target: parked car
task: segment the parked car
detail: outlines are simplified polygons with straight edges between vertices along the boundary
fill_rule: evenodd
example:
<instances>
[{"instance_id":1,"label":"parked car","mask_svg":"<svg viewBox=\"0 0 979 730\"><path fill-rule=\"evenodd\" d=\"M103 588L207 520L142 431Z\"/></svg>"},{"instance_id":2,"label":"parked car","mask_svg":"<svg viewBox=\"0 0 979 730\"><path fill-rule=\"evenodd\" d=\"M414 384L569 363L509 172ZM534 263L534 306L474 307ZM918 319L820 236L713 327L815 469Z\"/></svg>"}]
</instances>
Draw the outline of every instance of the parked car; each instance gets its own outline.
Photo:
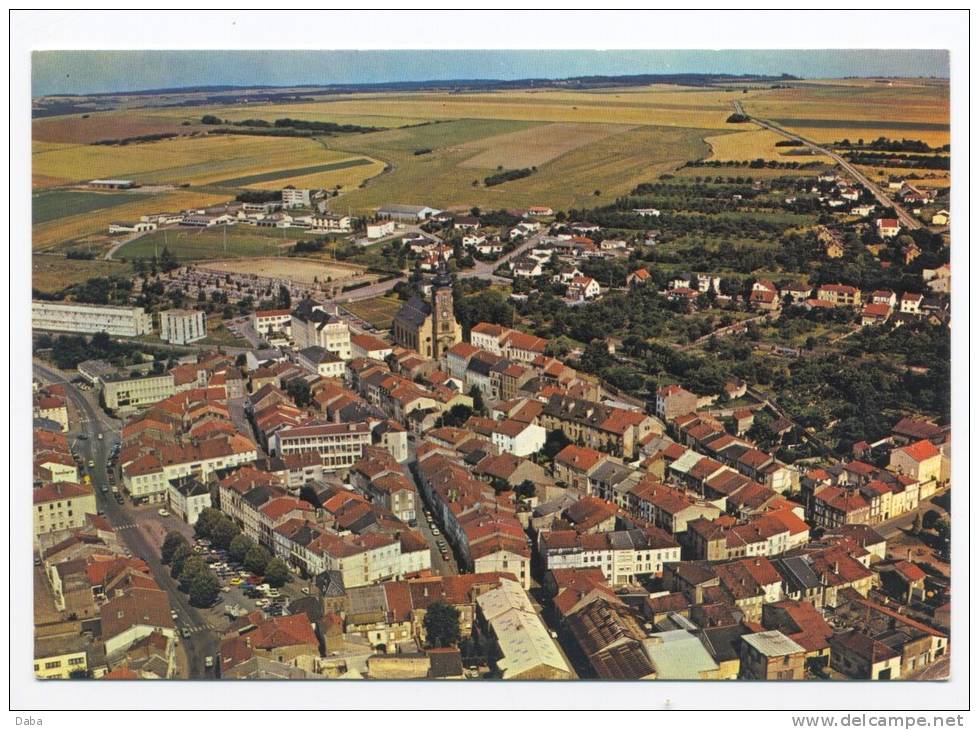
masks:
<instances>
[{"instance_id":1,"label":"parked car","mask_svg":"<svg viewBox=\"0 0 979 730\"><path fill-rule=\"evenodd\" d=\"M205 667L211 669L214 665L214 661L213 656L209 655L205 658Z\"/></svg>"},{"instance_id":2,"label":"parked car","mask_svg":"<svg viewBox=\"0 0 979 730\"><path fill-rule=\"evenodd\" d=\"M181 630L181 636L184 638L189 638L191 634L190 629L187 627L183 627Z\"/></svg>"},{"instance_id":3,"label":"parked car","mask_svg":"<svg viewBox=\"0 0 979 730\"><path fill-rule=\"evenodd\" d=\"M440 532L437 528L433 528L431 531L433 536L440 536L441 533Z\"/></svg>"},{"instance_id":4,"label":"parked car","mask_svg":"<svg viewBox=\"0 0 979 730\"><path fill-rule=\"evenodd\" d=\"M162 517L169 517L170 515L169 511L164 508L162 508L158 510L158 515Z\"/></svg>"}]
</instances>

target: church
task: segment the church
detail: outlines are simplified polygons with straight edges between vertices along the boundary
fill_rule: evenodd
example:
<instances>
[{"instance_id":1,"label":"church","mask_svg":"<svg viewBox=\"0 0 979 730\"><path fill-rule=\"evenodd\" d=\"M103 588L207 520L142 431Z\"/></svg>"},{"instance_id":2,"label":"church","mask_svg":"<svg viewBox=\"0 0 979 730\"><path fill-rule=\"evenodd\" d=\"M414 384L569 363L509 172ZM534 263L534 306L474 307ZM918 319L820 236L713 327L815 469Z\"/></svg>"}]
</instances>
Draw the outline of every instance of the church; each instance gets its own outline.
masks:
<instances>
[{"instance_id":1,"label":"church","mask_svg":"<svg viewBox=\"0 0 979 730\"><path fill-rule=\"evenodd\" d=\"M451 347L462 340L462 329L454 314L454 302L451 276L447 270L444 257L440 257L439 270L432 282L431 302L416 296L405 303L393 319L391 334L393 341L398 345L415 351L425 357L437 360Z\"/></svg>"}]
</instances>

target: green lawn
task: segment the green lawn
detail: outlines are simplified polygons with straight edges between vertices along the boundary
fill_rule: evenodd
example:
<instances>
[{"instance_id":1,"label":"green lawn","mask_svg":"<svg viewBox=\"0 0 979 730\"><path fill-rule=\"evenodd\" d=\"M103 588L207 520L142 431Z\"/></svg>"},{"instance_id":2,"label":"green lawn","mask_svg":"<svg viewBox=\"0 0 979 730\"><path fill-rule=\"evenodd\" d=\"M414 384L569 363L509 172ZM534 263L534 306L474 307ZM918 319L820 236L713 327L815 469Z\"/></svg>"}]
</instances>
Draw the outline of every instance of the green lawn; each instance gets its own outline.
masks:
<instances>
[{"instance_id":1,"label":"green lawn","mask_svg":"<svg viewBox=\"0 0 979 730\"><path fill-rule=\"evenodd\" d=\"M121 247L114 257L127 259L150 258L159 254L165 246L178 260L263 256L277 255L286 251L289 246L298 240L314 237L307 229L277 229L246 226L227 226L226 247L224 234L220 225L210 228L187 229L181 228L154 231Z\"/></svg>"},{"instance_id":2,"label":"green lawn","mask_svg":"<svg viewBox=\"0 0 979 730\"><path fill-rule=\"evenodd\" d=\"M132 193L109 193L70 191L48 191L32 195L32 224L43 223L61 218L130 203L138 202L143 196Z\"/></svg>"}]
</instances>

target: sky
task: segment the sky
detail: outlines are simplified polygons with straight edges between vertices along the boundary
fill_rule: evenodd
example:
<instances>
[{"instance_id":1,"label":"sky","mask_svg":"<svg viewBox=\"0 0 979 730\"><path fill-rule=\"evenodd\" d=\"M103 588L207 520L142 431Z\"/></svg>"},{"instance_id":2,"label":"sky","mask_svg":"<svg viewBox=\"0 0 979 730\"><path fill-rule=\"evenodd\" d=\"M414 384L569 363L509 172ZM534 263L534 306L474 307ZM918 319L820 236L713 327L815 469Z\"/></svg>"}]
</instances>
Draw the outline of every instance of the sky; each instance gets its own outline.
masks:
<instances>
[{"instance_id":1,"label":"sky","mask_svg":"<svg viewBox=\"0 0 979 730\"><path fill-rule=\"evenodd\" d=\"M948 76L948 53L940 50L817 50L750 50L716 51L683 50L589 51L558 50L278 51L45 51L32 54L32 95L79 94L217 85L260 85L279 86L475 79L563 78L586 75L621 75L667 73L790 74L805 78L836 78L846 76Z\"/></svg>"}]
</instances>

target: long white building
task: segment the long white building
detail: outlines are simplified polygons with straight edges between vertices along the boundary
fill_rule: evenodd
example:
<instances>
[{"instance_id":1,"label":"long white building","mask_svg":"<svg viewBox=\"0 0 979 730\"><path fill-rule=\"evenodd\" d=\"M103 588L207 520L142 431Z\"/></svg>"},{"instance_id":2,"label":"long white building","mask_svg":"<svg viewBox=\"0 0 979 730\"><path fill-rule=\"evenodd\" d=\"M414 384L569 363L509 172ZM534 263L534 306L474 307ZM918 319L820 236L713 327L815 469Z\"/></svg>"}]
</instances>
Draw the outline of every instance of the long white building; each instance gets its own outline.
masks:
<instances>
[{"instance_id":1,"label":"long white building","mask_svg":"<svg viewBox=\"0 0 979 730\"><path fill-rule=\"evenodd\" d=\"M314 452L322 456L324 468L341 469L348 468L362 457L364 447L371 445L371 431L368 423L364 422L350 423L308 425L280 429L274 434L270 450L276 456L281 457L296 454Z\"/></svg>"},{"instance_id":2,"label":"long white building","mask_svg":"<svg viewBox=\"0 0 979 730\"><path fill-rule=\"evenodd\" d=\"M141 307L132 307L88 304L69 302L36 301L32 302L32 327L37 330L45 330L91 334L105 332L110 335L134 337L152 332L152 316Z\"/></svg>"}]
</instances>

